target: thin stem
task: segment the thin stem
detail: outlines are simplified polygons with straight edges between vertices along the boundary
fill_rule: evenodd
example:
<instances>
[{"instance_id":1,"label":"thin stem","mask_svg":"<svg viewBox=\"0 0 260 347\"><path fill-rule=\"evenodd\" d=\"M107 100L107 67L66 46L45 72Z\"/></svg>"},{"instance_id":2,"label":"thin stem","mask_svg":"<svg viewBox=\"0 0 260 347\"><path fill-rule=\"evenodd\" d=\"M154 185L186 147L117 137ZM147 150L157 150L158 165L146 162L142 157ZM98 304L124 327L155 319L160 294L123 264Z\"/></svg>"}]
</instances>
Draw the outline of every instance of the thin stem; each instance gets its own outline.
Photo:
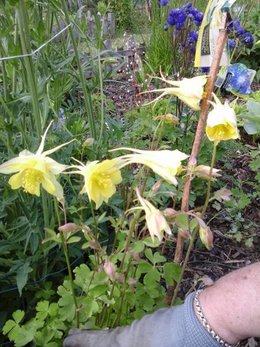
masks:
<instances>
[{"instance_id":1,"label":"thin stem","mask_svg":"<svg viewBox=\"0 0 260 347\"><path fill-rule=\"evenodd\" d=\"M74 285L72 272L70 263L68 249L66 241L62 232L60 232L60 234L62 242L63 249L66 261L67 269L68 269L69 281L70 281L72 294L75 307L76 321L76 327L79 328L79 309L76 298Z\"/></svg>"},{"instance_id":2,"label":"thin stem","mask_svg":"<svg viewBox=\"0 0 260 347\"><path fill-rule=\"evenodd\" d=\"M61 238L63 250L65 257L68 273L69 279L71 286L71 290L74 303L75 307L76 323L76 327L79 328L79 309L76 297L73 279L73 276L70 262L69 257L69 255L67 243L65 238L63 232L61 232L59 233ZM59 226L61 226L61 221L59 213L57 200L55 198L54 203L55 211L59 222ZM65 222L66 224L66 217L65 208L63 205L63 209Z\"/></svg>"},{"instance_id":3,"label":"thin stem","mask_svg":"<svg viewBox=\"0 0 260 347\"><path fill-rule=\"evenodd\" d=\"M74 51L75 57L77 63L77 67L78 71L84 98L84 102L88 117L91 135L95 140L96 138L96 133L94 117L93 112L91 95L89 91L87 89L86 83L86 79L83 72L82 65L80 59L78 48L73 32L71 25L69 28L68 28L72 43ZM71 23L70 22L70 19L68 9L65 0L61 0L61 1L67 24Z\"/></svg>"},{"instance_id":4,"label":"thin stem","mask_svg":"<svg viewBox=\"0 0 260 347\"><path fill-rule=\"evenodd\" d=\"M192 236L190 240L189 244L185 257L182 267L179 280L175 288L173 296L171 301L171 305L174 305L176 299L178 294L179 288L183 278L184 274L189 258L192 248L193 245L198 232L198 228L196 228L193 232Z\"/></svg>"},{"instance_id":5,"label":"thin stem","mask_svg":"<svg viewBox=\"0 0 260 347\"><path fill-rule=\"evenodd\" d=\"M202 219L203 217L204 216L208 206L210 197L211 186L212 178L212 174L214 165L216 158L216 151L218 142L214 142L214 144L211 163L209 177L209 179L207 188L207 192L205 201L202 212Z\"/></svg>"},{"instance_id":6,"label":"thin stem","mask_svg":"<svg viewBox=\"0 0 260 347\"><path fill-rule=\"evenodd\" d=\"M118 270L118 274L119 273L122 271L130 243L132 239L135 227L138 220L139 220L141 211L138 211L131 221L127 238L125 246L124 254ZM112 299L115 286L115 281L112 286L109 298L110 300ZM107 317L107 322L109 322L109 321L112 308L110 305ZM102 318L101 326L103 325L105 318L105 313L104 311L104 315Z\"/></svg>"},{"instance_id":7,"label":"thin stem","mask_svg":"<svg viewBox=\"0 0 260 347\"><path fill-rule=\"evenodd\" d=\"M28 84L32 100L33 113L36 131L39 139L41 138L42 128L41 121L41 117L39 104L37 92L37 86L35 78L35 74L31 56L28 57L24 57L25 67L28 80ZM24 0L19 0L19 7L17 11L18 23L20 37L21 41L22 53L25 54L30 54L31 52L30 39L30 35L28 23L26 13Z\"/></svg>"},{"instance_id":8,"label":"thin stem","mask_svg":"<svg viewBox=\"0 0 260 347\"><path fill-rule=\"evenodd\" d=\"M104 117L105 111L104 107L105 103L104 102L103 83L102 67L101 60L101 56L100 54L102 46L103 32L103 21L101 25L100 26L101 17L100 19L97 15L96 23L97 33L97 54L98 64L99 84L101 100L101 107L100 114L101 112L100 127L100 131L98 143L98 147L101 146L104 129L105 120Z\"/></svg>"}]
</instances>

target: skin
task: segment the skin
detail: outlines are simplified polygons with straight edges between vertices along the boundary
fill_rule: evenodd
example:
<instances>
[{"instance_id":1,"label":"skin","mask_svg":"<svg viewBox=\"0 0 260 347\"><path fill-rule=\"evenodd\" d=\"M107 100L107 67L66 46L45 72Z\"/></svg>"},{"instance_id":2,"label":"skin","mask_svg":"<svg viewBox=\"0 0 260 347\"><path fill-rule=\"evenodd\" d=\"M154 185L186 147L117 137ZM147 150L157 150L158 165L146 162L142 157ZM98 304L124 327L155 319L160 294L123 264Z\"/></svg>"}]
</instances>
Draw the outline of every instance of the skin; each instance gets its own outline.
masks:
<instances>
[{"instance_id":1,"label":"skin","mask_svg":"<svg viewBox=\"0 0 260 347\"><path fill-rule=\"evenodd\" d=\"M217 334L230 344L235 344L246 338L252 337L260 337L260 262L253 264L232 272L219 279L211 286L205 289L200 295L199 299L201 307L205 317L210 325Z\"/></svg>"}]
</instances>

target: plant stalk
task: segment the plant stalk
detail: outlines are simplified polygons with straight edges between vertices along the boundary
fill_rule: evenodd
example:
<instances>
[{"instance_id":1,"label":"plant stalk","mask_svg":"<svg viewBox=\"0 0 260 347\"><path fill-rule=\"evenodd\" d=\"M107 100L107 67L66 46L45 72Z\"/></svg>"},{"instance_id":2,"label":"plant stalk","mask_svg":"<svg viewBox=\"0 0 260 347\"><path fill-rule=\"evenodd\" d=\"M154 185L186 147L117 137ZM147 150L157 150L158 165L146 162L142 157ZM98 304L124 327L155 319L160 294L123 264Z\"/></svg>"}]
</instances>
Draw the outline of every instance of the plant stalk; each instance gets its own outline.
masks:
<instances>
[{"instance_id":1,"label":"plant stalk","mask_svg":"<svg viewBox=\"0 0 260 347\"><path fill-rule=\"evenodd\" d=\"M191 185L192 175L192 168L197 165L197 160L202 140L204 134L208 111L210 106L208 101L212 99L212 93L214 89L214 85L220 65L220 61L222 56L227 37L226 25L227 21L227 13L223 13L222 22L222 29L220 30L214 55L212 64L210 70L208 80L206 86L205 96L202 101L201 112L197 127L192 149L187 168L187 175L186 173L181 209L182 211L187 212L189 208L189 198ZM182 258L183 248L183 240L182 236L178 233L174 261L179 264L180 264Z\"/></svg>"},{"instance_id":2,"label":"plant stalk","mask_svg":"<svg viewBox=\"0 0 260 347\"><path fill-rule=\"evenodd\" d=\"M71 26L68 28L72 43L74 51L75 57L77 63L77 67L81 84L82 89L84 98L84 102L88 117L89 124L90 128L91 136L95 139L97 138L96 134L95 123L93 112L91 95L89 91L87 90L86 81L81 64L78 48L74 34ZM61 1L67 24L71 23L70 22L70 19L68 10L67 5L65 0L61 0Z\"/></svg>"}]
</instances>

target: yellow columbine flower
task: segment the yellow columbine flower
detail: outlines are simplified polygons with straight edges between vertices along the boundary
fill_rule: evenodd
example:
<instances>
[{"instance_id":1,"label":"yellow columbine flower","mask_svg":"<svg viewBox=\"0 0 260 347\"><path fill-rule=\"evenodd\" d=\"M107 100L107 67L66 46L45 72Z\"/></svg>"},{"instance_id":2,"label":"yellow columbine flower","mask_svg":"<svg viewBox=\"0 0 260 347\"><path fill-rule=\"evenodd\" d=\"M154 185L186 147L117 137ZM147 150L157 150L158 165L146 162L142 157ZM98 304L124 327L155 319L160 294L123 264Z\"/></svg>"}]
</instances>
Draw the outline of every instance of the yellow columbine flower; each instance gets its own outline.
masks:
<instances>
[{"instance_id":1,"label":"yellow columbine flower","mask_svg":"<svg viewBox=\"0 0 260 347\"><path fill-rule=\"evenodd\" d=\"M79 171L75 171L70 173L77 173L83 175L85 180L84 185L80 193L87 193L90 200L94 201L96 205L96 210L100 207L103 201L108 202L108 200L116 191L116 185L121 183L122 179L119 167L118 166L119 160L117 158L110 160L105 160L101 162L97 161L89 162L85 165L79 162L81 164L73 167L79 168Z\"/></svg>"},{"instance_id":2,"label":"yellow columbine flower","mask_svg":"<svg viewBox=\"0 0 260 347\"><path fill-rule=\"evenodd\" d=\"M156 173L167 181L177 186L177 181L175 176L182 171L181 161L187 159L188 155L177 150L172 151L168 150L160 150L156 151L146 150L142 150L130 148L119 148L112 150L128 150L134 152L133 154L128 154L118 158L122 160L120 167L130 164L137 163L145 165L152 169Z\"/></svg>"},{"instance_id":3,"label":"yellow columbine flower","mask_svg":"<svg viewBox=\"0 0 260 347\"><path fill-rule=\"evenodd\" d=\"M158 92L162 92L162 94L151 102L146 105L156 102L160 99L166 95L175 95L192 109L196 111L200 110L200 102L203 96L204 88L204 84L205 86L207 80L207 76L203 75L204 76L198 76L191 78L184 78L183 80L179 81L166 80L164 77L159 79L170 85L175 87L170 87L148 91L143 93Z\"/></svg>"},{"instance_id":4,"label":"yellow columbine flower","mask_svg":"<svg viewBox=\"0 0 260 347\"><path fill-rule=\"evenodd\" d=\"M213 110L209 112L207 120L206 129L206 134L210 141L214 141L218 144L220 141L224 141L232 139L236 139L239 138L239 134L238 130L237 125L236 115L234 111L229 105L227 100L223 105L214 93L213 95L215 102L210 103L214 106Z\"/></svg>"},{"instance_id":5,"label":"yellow columbine flower","mask_svg":"<svg viewBox=\"0 0 260 347\"><path fill-rule=\"evenodd\" d=\"M147 200L143 198L140 194L139 189L136 189L137 196L140 203L145 212L145 215L147 226L153 242L154 242L154 238L155 236L161 241L163 237L163 234L164 230L167 234L171 234L171 230L162 212L156 208Z\"/></svg>"},{"instance_id":6,"label":"yellow columbine flower","mask_svg":"<svg viewBox=\"0 0 260 347\"><path fill-rule=\"evenodd\" d=\"M45 139L52 122L51 122L47 128L42 138L39 148L35 154L27 150L23 150L18 157L12 159L0 165L0 173L6 174L17 173L11 177L8 182L11 186L12 189L17 189L21 187L30 194L40 196L40 185L50 194L55 196L59 200L63 200L63 191L62 187L55 177L66 169L66 165L60 164L47 156L49 155L71 142L66 143L49 150L43 152Z\"/></svg>"}]
</instances>

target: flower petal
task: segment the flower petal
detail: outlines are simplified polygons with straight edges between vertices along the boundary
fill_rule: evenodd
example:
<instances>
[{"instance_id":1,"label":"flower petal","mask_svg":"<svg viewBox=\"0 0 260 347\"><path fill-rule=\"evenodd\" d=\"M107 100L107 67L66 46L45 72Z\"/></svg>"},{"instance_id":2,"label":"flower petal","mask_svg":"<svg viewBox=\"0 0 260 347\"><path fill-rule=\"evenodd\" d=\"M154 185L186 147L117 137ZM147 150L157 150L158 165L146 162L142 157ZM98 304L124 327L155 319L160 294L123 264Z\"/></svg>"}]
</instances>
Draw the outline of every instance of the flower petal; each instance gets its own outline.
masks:
<instances>
[{"instance_id":1,"label":"flower petal","mask_svg":"<svg viewBox=\"0 0 260 347\"><path fill-rule=\"evenodd\" d=\"M38 155L42 154L44 147L46 136L48 131L50 127L53 122L53 120L52 120L45 131L42 137L41 142L38 149L36 153L36 155Z\"/></svg>"}]
</instances>

